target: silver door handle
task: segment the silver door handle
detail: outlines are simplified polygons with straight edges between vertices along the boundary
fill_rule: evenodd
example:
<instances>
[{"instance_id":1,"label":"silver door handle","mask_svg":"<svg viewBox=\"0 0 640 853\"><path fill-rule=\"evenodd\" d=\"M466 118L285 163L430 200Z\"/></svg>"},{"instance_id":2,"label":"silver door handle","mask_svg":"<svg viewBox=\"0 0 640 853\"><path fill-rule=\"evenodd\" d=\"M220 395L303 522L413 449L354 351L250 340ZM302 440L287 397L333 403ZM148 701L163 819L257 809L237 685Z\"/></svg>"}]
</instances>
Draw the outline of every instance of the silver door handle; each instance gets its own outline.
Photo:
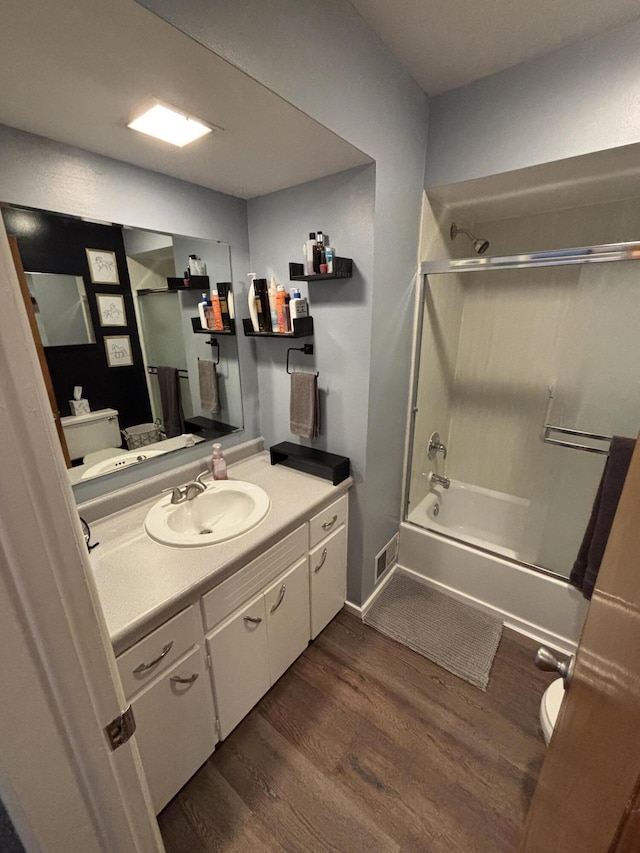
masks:
<instances>
[{"instance_id":1,"label":"silver door handle","mask_svg":"<svg viewBox=\"0 0 640 853\"><path fill-rule=\"evenodd\" d=\"M321 525L324 530L328 530L329 529L334 525L338 518L337 514L334 514L333 519L332 517L331 521L325 522Z\"/></svg>"},{"instance_id":2,"label":"silver door handle","mask_svg":"<svg viewBox=\"0 0 640 853\"><path fill-rule=\"evenodd\" d=\"M543 671L556 672L562 677L564 689L568 689L572 679L575 663L575 656L571 655L568 659L561 661L550 651L546 647L541 647L536 651L535 662L536 666Z\"/></svg>"},{"instance_id":3,"label":"silver door handle","mask_svg":"<svg viewBox=\"0 0 640 853\"><path fill-rule=\"evenodd\" d=\"M327 549L326 547L323 549L321 561L318 566L317 565L314 569L315 574L316 573L320 571L326 561L327 557Z\"/></svg>"},{"instance_id":4,"label":"silver door handle","mask_svg":"<svg viewBox=\"0 0 640 853\"><path fill-rule=\"evenodd\" d=\"M282 602L285 596L286 589L286 585L284 583L280 589L277 601L270 609L270 613L274 613L278 609Z\"/></svg>"},{"instance_id":5,"label":"silver door handle","mask_svg":"<svg viewBox=\"0 0 640 853\"><path fill-rule=\"evenodd\" d=\"M246 615L243 618L245 622L253 624L259 624L263 621L261 617L254 617Z\"/></svg>"},{"instance_id":6,"label":"silver door handle","mask_svg":"<svg viewBox=\"0 0 640 853\"><path fill-rule=\"evenodd\" d=\"M171 649L173 645L173 641L171 641L165 645L160 653L157 658L148 663L142 663L132 670L134 674L138 674L146 671L150 669L154 666L168 654Z\"/></svg>"},{"instance_id":7,"label":"silver door handle","mask_svg":"<svg viewBox=\"0 0 640 853\"><path fill-rule=\"evenodd\" d=\"M194 683L197 679L199 674L194 672L190 677L170 676L170 682L178 684L190 684Z\"/></svg>"}]
</instances>

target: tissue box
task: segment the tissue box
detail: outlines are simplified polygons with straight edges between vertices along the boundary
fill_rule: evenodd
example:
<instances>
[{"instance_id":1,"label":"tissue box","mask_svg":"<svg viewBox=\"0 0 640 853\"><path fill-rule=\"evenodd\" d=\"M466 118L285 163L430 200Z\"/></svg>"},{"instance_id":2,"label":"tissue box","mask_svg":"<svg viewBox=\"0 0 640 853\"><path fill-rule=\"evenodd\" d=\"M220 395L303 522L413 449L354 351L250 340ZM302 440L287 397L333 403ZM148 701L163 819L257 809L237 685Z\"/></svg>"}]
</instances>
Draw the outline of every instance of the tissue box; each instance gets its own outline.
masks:
<instances>
[{"instance_id":1,"label":"tissue box","mask_svg":"<svg viewBox=\"0 0 640 853\"><path fill-rule=\"evenodd\" d=\"M70 400L69 402L71 414L76 416L90 413L89 403L87 399L82 398L79 400Z\"/></svg>"}]
</instances>

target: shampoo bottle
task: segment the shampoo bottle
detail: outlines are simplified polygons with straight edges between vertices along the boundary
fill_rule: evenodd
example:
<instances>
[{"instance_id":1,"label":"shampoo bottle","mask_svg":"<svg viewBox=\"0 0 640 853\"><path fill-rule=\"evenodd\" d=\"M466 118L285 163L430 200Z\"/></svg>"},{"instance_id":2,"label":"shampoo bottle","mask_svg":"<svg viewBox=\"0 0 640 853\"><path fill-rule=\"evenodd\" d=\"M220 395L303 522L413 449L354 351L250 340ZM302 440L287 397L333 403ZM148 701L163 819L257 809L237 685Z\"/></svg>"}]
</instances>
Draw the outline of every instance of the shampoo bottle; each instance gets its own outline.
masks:
<instances>
[{"instance_id":1,"label":"shampoo bottle","mask_svg":"<svg viewBox=\"0 0 640 853\"><path fill-rule=\"evenodd\" d=\"M276 301L278 326L277 327L278 332L283 333L285 332L284 312L285 310L285 289L283 285L277 285L277 297Z\"/></svg>"},{"instance_id":2,"label":"shampoo bottle","mask_svg":"<svg viewBox=\"0 0 640 853\"><path fill-rule=\"evenodd\" d=\"M256 305L256 299L254 282L256 277L255 273L249 273L248 275L251 279L248 294L248 307L254 333L259 331L258 316Z\"/></svg>"},{"instance_id":3,"label":"shampoo bottle","mask_svg":"<svg viewBox=\"0 0 640 853\"><path fill-rule=\"evenodd\" d=\"M202 298L198 305L198 309L200 320L201 326L204 330L208 328L207 323L206 313L206 309L208 305L207 294L202 292Z\"/></svg>"},{"instance_id":4,"label":"shampoo bottle","mask_svg":"<svg viewBox=\"0 0 640 853\"><path fill-rule=\"evenodd\" d=\"M231 285L229 282L218 282L216 286L219 298L222 321L222 327L224 331L231 331L231 317L229 307L229 297Z\"/></svg>"},{"instance_id":5,"label":"shampoo bottle","mask_svg":"<svg viewBox=\"0 0 640 853\"><path fill-rule=\"evenodd\" d=\"M228 480L227 466L223 456L221 444L215 442L212 446L211 466L212 474L214 480Z\"/></svg>"},{"instance_id":6,"label":"shampoo bottle","mask_svg":"<svg viewBox=\"0 0 640 853\"><path fill-rule=\"evenodd\" d=\"M212 290L211 297L214 321L213 328L216 331L223 331L223 324L220 300L217 290Z\"/></svg>"},{"instance_id":7,"label":"shampoo bottle","mask_svg":"<svg viewBox=\"0 0 640 853\"><path fill-rule=\"evenodd\" d=\"M256 309L258 317L259 331L264 332L270 332L271 328L267 288L267 283L266 279L262 278L254 281L256 304Z\"/></svg>"},{"instance_id":8,"label":"shampoo bottle","mask_svg":"<svg viewBox=\"0 0 640 853\"><path fill-rule=\"evenodd\" d=\"M316 236L315 232L309 232L309 238L306 244L305 265L305 274L310 275L314 274L314 251L316 244Z\"/></svg>"},{"instance_id":9,"label":"shampoo bottle","mask_svg":"<svg viewBox=\"0 0 640 853\"><path fill-rule=\"evenodd\" d=\"M279 330L278 314L277 309L277 288L274 276L271 276L268 292L268 297L269 309L271 324L271 330L275 332Z\"/></svg>"}]
</instances>

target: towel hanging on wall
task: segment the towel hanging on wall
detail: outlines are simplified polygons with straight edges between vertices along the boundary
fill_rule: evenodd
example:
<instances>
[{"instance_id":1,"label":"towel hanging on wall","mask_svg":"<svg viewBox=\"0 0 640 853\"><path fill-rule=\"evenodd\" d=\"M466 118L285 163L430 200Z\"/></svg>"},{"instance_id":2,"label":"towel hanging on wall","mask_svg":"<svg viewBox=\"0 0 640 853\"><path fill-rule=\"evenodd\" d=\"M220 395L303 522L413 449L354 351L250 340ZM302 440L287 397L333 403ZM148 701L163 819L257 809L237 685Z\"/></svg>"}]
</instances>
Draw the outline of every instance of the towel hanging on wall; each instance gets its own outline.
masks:
<instances>
[{"instance_id":1,"label":"towel hanging on wall","mask_svg":"<svg viewBox=\"0 0 640 853\"><path fill-rule=\"evenodd\" d=\"M167 366L158 366L157 371L162 407L164 428L167 438L175 437L184 433L184 417L182 407L179 375L178 368Z\"/></svg>"},{"instance_id":2,"label":"towel hanging on wall","mask_svg":"<svg viewBox=\"0 0 640 853\"><path fill-rule=\"evenodd\" d=\"M568 581L580 590L587 599L591 598L607 543L616 511L636 443L635 439L613 436L611 443L608 458L606 462L582 543Z\"/></svg>"},{"instance_id":3,"label":"towel hanging on wall","mask_svg":"<svg viewBox=\"0 0 640 853\"><path fill-rule=\"evenodd\" d=\"M221 408L220 403L216 367L215 362L198 359L198 367L200 398L200 404L203 411L215 414L219 413Z\"/></svg>"},{"instance_id":4,"label":"towel hanging on wall","mask_svg":"<svg viewBox=\"0 0 640 853\"><path fill-rule=\"evenodd\" d=\"M317 375L313 373L292 372L291 377L290 408L290 429L292 433L303 438L314 439L318 437L320 428L319 397L317 379Z\"/></svg>"}]
</instances>

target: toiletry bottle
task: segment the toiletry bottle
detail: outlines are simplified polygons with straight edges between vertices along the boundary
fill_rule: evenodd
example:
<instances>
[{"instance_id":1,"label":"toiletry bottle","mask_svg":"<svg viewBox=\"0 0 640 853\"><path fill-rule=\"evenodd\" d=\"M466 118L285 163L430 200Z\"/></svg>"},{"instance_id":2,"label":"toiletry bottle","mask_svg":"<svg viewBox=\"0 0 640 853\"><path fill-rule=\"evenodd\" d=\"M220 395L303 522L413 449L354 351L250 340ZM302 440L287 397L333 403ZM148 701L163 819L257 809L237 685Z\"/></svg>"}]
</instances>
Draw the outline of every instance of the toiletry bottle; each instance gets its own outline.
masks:
<instances>
[{"instance_id":1,"label":"toiletry bottle","mask_svg":"<svg viewBox=\"0 0 640 853\"><path fill-rule=\"evenodd\" d=\"M251 279L251 281L248 292L248 307L253 329L254 332L258 332L259 328L258 317L256 305L255 288L254 282L256 277L255 273L249 273L248 275Z\"/></svg>"},{"instance_id":2,"label":"toiletry bottle","mask_svg":"<svg viewBox=\"0 0 640 853\"><path fill-rule=\"evenodd\" d=\"M272 332L278 331L277 295L277 288L274 276L271 276L268 292L268 298L271 327Z\"/></svg>"},{"instance_id":3,"label":"toiletry bottle","mask_svg":"<svg viewBox=\"0 0 640 853\"><path fill-rule=\"evenodd\" d=\"M289 304L291 321L292 320L308 316L308 305L306 299L302 298L300 292L297 288L291 288L290 291L291 296Z\"/></svg>"},{"instance_id":4,"label":"toiletry bottle","mask_svg":"<svg viewBox=\"0 0 640 853\"><path fill-rule=\"evenodd\" d=\"M195 271L195 275L202 276L206 276L206 264L200 257L196 257L194 264Z\"/></svg>"},{"instance_id":5,"label":"toiletry bottle","mask_svg":"<svg viewBox=\"0 0 640 853\"><path fill-rule=\"evenodd\" d=\"M204 329L208 329L207 322L206 313L206 309L208 305L207 294L202 292L202 298L198 305L198 310L200 318L201 327Z\"/></svg>"},{"instance_id":6,"label":"toiletry bottle","mask_svg":"<svg viewBox=\"0 0 640 853\"><path fill-rule=\"evenodd\" d=\"M270 332L271 328L267 288L267 283L266 279L262 278L254 281L256 304L256 309L258 317L259 331L264 332Z\"/></svg>"},{"instance_id":7,"label":"toiletry bottle","mask_svg":"<svg viewBox=\"0 0 640 853\"><path fill-rule=\"evenodd\" d=\"M219 282L216 284L216 288L219 298L220 308L222 320L222 329L225 331L230 331L231 329L229 306L229 299L230 283L226 282Z\"/></svg>"},{"instance_id":8,"label":"toiletry bottle","mask_svg":"<svg viewBox=\"0 0 640 853\"><path fill-rule=\"evenodd\" d=\"M320 274L320 264L324 262L324 240L322 231L318 231L316 235L316 242L313 248L313 274Z\"/></svg>"},{"instance_id":9,"label":"toiletry bottle","mask_svg":"<svg viewBox=\"0 0 640 853\"><path fill-rule=\"evenodd\" d=\"M188 260L188 265L189 275L192 276L197 275L196 268L197 270L197 256L194 254L190 254Z\"/></svg>"},{"instance_id":10,"label":"toiletry bottle","mask_svg":"<svg viewBox=\"0 0 640 853\"><path fill-rule=\"evenodd\" d=\"M290 295L285 292L285 302L283 310L284 329L285 333L290 333L292 330L292 326L290 312Z\"/></svg>"},{"instance_id":11,"label":"toiletry bottle","mask_svg":"<svg viewBox=\"0 0 640 853\"><path fill-rule=\"evenodd\" d=\"M285 290L284 285L277 285L276 303L278 324L277 329L279 333L285 333L284 312L286 299L285 298Z\"/></svg>"},{"instance_id":12,"label":"toiletry bottle","mask_svg":"<svg viewBox=\"0 0 640 853\"><path fill-rule=\"evenodd\" d=\"M216 289L213 289L211 293L211 300L213 312L213 317L214 321L213 328L214 331L223 331L223 323L219 295Z\"/></svg>"},{"instance_id":13,"label":"toiletry bottle","mask_svg":"<svg viewBox=\"0 0 640 853\"><path fill-rule=\"evenodd\" d=\"M190 285L189 271L185 269L183 277L183 283L184 287L189 287Z\"/></svg>"},{"instance_id":14,"label":"toiletry bottle","mask_svg":"<svg viewBox=\"0 0 640 853\"><path fill-rule=\"evenodd\" d=\"M305 270L305 275L310 275L314 274L314 251L316 244L316 236L315 232L310 232L308 241L306 243Z\"/></svg>"},{"instance_id":15,"label":"toiletry bottle","mask_svg":"<svg viewBox=\"0 0 640 853\"><path fill-rule=\"evenodd\" d=\"M212 474L214 480L228 480L227 466L222 451L222 446L218 443L214 443L212 446L211 466Z\"/></svg>"},{"instance_id":16,"label":"toiletry bottle","mask_svg":"<svg viewBox=\"0 0 640 853\"><path fill-rule=\"evenodd\" d=\"M326 274L334 274L334 256L335 258L334 250L332 247L325 245L325 255L327 267Z\"/></svg>"},{"instance_id":17,"label":"toiletry bottle","mask_svg":"<svg viewBox=\"0 0 640 853\"><path fill-rule=\"evenodd\" d=\"M228 285L227 298L229 314L230 319L233 320L235 319L235 315L234 296L232 288L232 283L230 282L226 284Z\"/></svg>"}]
</instances>

